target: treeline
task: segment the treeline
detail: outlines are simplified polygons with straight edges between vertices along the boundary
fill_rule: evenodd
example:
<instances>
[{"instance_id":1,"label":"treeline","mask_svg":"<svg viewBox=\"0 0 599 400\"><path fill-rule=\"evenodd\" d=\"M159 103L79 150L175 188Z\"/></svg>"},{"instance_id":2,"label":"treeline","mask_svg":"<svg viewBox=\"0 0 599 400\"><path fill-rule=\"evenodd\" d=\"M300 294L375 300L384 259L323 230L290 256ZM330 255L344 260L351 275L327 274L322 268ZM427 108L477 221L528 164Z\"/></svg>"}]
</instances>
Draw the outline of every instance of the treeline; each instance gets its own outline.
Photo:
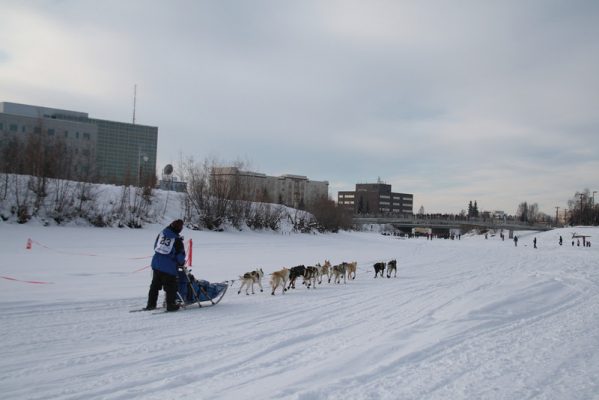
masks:
<instances>
[{"instance_id":1,"label":"treeline","mask_svg":"<svg viewBox=\"0 0 599 400\"><path fill-rule=\"evenodd\" d=\"M179 174L187 183L187 193L161 192L159 196L152 187L119 186L96 184L88 182L57 178L50 168L30 169L22 165L30 174L0 172L0 219L24 224L35 218L45 225L66 223L79 220L98 227L111 226L138 228L148 223L160 222L169 207L176 207L190 227L196 229L221 230L227 228L261 230L265 229L277 231L284 225L297 232L332 232L351 228L351 215L346 214L331 199L321 198L301 210L267 202L255 202L243 197L242 183L234 180L230 182L214 179L212 171L217 162L207 160L198 163L190 159L181 165Z\"/></svg>"},{"instance_id":2,"label":"treeline","mask_svg":"<svg viewBox=\"0 0 599 400\"><path fill-rule=\"evenodd\" d=\"M111 185L92 184L96 179L94 152L91 147L79 146L71 146L63 137L38 134L30 134L22 137L5 137L0 150L0 218L5 221L12 220L19 223L25 223L35 217L45 224L60 224L78 219L86 221L95 226L121 226L140 227L144 222L153 220L151 204L152 190L148 188L139 188L124 186L115 191Z\"/></svg>"},{"instance_id":3,"label":"treeline","mask_svg":"<svg viewBox=\"0 0 599 400\"><path fill-rule=\"evenodd\" d=\"M60 136L48 136L40 134L29 134L22 137L16 136L4 136L0 148L0 173L9 174L28 175L39 178L35 190L43 192L45 188L46 179L60 179L84 182L96 181L95 160L93 148L84 146L71 146L67 140Z\"/></svg>"},{"instance_id":4,"label":"treeline","mask_svg":"<svg viewBox=\"0 0 599 400\"><path fill-rule=\"evenodd\" d=\"M1 173L0 178L0 218L4 221L12 221L23 224L36 217L43 225L62 224L73 221L82 221L98 227L113 226L139 228L145 223L156 221L159 215L152 203L152 190L148 188L137 188L129 186L116 187L112 185L103 185L46 177Z\"/></svg>"}]
</instances>

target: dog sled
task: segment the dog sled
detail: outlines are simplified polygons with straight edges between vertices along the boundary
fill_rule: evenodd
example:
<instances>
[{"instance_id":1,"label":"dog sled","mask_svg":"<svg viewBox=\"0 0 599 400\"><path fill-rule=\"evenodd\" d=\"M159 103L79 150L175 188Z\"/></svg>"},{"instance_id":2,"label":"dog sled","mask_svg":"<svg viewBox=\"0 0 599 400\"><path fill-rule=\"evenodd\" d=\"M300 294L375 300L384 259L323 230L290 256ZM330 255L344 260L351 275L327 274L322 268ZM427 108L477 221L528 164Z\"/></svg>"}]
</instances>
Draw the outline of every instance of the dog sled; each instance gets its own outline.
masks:
<instances>
[{"instance_id":1,"label":"dog sled","mask_svg":"<svg viewBox=\"0 0 599 400\"><path fill-rule=\"evenodd\" d=\"M179 282L178 293L178 300L181 306L184 307L195 305L201 307L210 306L218 304L225 294L228 288L228 284L224 282L214 283L204 280L199 280L194 277L190 270L184 266L179 269L179 274L178 278Z\"/></svg>"},{"instance_id":2,"label":"dog sled","mask_svg":"<svg viewBox=\"0 0 599 400\"><path fill-rule=\"evenodd\" d=\"M228 284L224 282L214 283L204 280L199 280L194 277L190 270L184 266L179 268L178 277L178 282L177 302L182 309L197 306L201 308L218 304L224 296L228 288ZM130 312L148 311L146 308L130 310ZM165 305L156 310L166 310Z\"/></svg>"}]
</instances>

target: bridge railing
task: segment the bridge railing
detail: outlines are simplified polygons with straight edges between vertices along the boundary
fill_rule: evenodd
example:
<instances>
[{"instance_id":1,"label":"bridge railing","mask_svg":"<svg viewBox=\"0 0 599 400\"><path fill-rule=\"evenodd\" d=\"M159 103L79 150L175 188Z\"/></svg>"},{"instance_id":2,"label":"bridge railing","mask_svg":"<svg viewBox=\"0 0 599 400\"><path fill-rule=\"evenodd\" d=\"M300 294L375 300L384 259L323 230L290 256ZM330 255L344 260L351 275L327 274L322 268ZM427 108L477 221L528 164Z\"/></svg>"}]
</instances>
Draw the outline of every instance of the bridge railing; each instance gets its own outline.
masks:
<instances>
[{"instance_id":1,"label":"bridge railing","mask_svg":"<svg viewBox=\"0 0 599 400\"><path fill-rule=\"evenodd\" d=\"M549 225L542 223L530 223L520 221L513 217L496 218L490 217L465 217L455 215L435 214L426 214L422 215L393 213L386 213L384 214L357 214L353 216L354 223L402 223L414 226L425 226L429 225L440 226L457 226L461 225L468 226L477 226L491 228L518 229L518 228L527 230L534 229L543 230L550 229Z\"/></svg>"}]
</instances>

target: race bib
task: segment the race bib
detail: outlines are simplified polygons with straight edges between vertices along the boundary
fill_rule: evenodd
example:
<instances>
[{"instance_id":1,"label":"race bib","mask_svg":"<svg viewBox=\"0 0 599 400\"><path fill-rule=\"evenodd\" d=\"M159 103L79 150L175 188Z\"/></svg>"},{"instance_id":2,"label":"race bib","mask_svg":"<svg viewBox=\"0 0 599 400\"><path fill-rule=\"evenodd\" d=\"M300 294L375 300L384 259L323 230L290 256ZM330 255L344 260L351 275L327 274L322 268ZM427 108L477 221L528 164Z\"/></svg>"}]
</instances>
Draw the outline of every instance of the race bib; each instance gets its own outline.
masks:
<instances>
[{"instance_id":1,"label":"race bib","mask_svg":"<svg viewBox=\"0 0 599 400\"><path fill-rule=\"evenodd\" d=\"M169 238L165 236L161 233L156 243L155 250L155 252L166 255L170 254L172 250L175 240L175 238Z\"/></svg>"}]
</instances>

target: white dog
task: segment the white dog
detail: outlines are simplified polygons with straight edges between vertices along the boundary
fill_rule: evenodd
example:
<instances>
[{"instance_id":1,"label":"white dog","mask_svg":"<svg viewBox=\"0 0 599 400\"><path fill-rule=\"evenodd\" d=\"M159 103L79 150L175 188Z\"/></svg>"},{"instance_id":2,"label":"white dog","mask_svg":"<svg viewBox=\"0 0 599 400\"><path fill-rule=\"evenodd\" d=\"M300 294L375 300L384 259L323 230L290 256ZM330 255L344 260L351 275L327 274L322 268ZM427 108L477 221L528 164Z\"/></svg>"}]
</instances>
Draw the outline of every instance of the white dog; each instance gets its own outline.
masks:
<instances>
[{"instance_id":1,"label":"white dog","mask_svg":"<svg viewBox=\"0 0 599 400\"><path fill-rule=\"evenodd\" d=\"M387 278L389 278L391 277L391 273L394 272L394 277L397 277L397 262L395 258L387 263Z\"/></svg>"},{"instance_id":2,"label":"white dog","mask_svg":"<svg viewBox=\"0 0 599 400\"><path fill-rule=\"evenodd\" d=\"M254 294L254 283L258 283L261 292L263 292L263 288L262 285L261 280L264 274L262 268L255 269L257 270L245 273L243 276L239 276L242 283L239 289L238 294L240 294L245 285L246 291L246 295L249 295L248 290L251 287L252 294Z\"/></svg>"}]
</instances>

